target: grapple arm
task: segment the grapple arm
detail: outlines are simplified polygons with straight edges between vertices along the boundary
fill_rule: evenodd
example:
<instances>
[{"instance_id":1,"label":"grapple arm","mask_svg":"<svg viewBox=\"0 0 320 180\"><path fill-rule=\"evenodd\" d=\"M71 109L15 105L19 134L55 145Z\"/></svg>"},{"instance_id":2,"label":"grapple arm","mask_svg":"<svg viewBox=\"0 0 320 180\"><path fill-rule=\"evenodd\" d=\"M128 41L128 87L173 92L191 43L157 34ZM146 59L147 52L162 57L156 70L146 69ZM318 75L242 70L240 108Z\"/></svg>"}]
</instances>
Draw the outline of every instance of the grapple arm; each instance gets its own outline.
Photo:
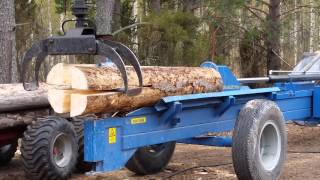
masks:
<instances>
[{"instance_id":1,"label":"grapple arm","mask_svg":"<svg viewBox=\"0 0 320 180\"><path fill-rule=\"evenodd\" d=\"M142 75L140 65L138 60L132 51L127 47L119 43L111 41L102 41L98 39L93 35L82 35L90 30L83 28L77 28L72 30L63 36L52 37L38 42L32 45L32 47L26 53L23 60L22 69L22 77L24 88L29 91L37 89L39 85L38 80L39 70L42 63L47 55L77 55L81 54L96 55L107 57L116 65L120 72L124 83L124 88L118 89L118 90L126 93L129 95L135 95L141 92L142 84ZM128 81L127 72L121 55L125 57L129 63L133 66L137 74L139 81L139 88L133 89L128 89ZM33 58L35 58L35 71L33 79L31 82L27 82L27 72L30 67Z\"/></svg>"},{"instance_id":2,"label":"grapple arm","mask_svg":"<svg viewBox=\"0 0 320 180\"><path fill-rule=\"evenodd\" d=\"M139 62L134 53L126 46L120 43L108 40L102 40L97 37L93 28L89 28L85 22L89 21L85 18L88 14L88 7L85 0L75 0L72 8L73 14L76 18L75 23L76 28L70 30L62 36L51 37L40 41L33 44L31 48L26 53L23 59L22 66L22 79L24 88L29 91L37 89L39 85L38 81L39 71L41 65L47 55L77 55L82 54L107 56L116 65L120 72L124 83L124 88L120 88L119 91L122 91L129 95L135 95L141 92L143 84L142 74ZM132 65L136 72L139 80L139 87L135 89L128 89L128 78L122 56ZM35 70L33 79L28 82L27 77L28 68L30 68L31 62L35 57ZM67 20L68 23L71 20Z\"/></svg>"}]
</instances>

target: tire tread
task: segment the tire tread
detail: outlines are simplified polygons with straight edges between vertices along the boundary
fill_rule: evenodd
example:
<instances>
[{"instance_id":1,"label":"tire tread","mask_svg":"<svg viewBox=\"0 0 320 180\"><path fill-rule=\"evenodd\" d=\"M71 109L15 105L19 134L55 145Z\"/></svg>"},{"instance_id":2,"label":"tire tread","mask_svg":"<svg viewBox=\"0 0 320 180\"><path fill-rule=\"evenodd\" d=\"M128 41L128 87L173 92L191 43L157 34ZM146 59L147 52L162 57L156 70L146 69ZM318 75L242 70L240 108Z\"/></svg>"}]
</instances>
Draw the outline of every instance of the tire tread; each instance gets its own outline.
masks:
<instances>
[{"instance_id":1,"label":"tire tread","mask_svg":"<svg viewBox=\"0 0 320 180\"><path fill-rule=\"evenodd\" d=\"M58 117L50 117L33 122L27 129L24 133L24 137L22 139L21 145L22 163L26 174L29 179L50 179L54 180L61 179L66 179L72 174L73 168L68 172L63 173L65 174L58 173L55 169L54 165L50 163L50 143L49 141L51 133L55 132L55 127L62 123L66 123L69 127L73 126L69 122L62 118ZM70 162L70 165L75 164L75 162Z\"/></svg>"}]
</instances>

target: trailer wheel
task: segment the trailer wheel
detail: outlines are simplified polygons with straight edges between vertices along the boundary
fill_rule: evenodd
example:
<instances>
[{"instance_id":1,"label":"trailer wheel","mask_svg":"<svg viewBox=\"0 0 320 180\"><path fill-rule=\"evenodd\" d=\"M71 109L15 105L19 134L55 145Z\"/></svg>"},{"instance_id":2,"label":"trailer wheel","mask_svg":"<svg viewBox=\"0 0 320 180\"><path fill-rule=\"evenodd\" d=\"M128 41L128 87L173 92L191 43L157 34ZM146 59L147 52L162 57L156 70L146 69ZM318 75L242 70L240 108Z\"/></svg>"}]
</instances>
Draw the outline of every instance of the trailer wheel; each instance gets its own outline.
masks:
<instances>
[{"instance_id":1,"label":"trailer wheel","mask_svg":"<svg viewBox=\"0 0 320 180\"><path fill-rule=\"evenodd\" d=\"M135 172L135 173L140 175L153 174L161 171L166 167L170 160L174 152L176 142L168 142L166 143L165 143L139 148L126 164L126 166L130 171Z\"/></svg>"},{"instance_id":2,"label":"trailer wheel","mask_svg":"<svg viewBox=\"0 0 320 180\"><path fill-rule=\"evenodd\" d=\"M276 179L280 176L281 170L285 160L287 147L287 138L285 128L284 119L282 113L276 104L270 100L257 99L248 102L241 110L238 116L233 134L232 156L234 168L238 178L241 180L271 180Z\"/></svg>"},{"instance_id":3,"label":"trailer wheel","mask_svg":"<svg viewBox=\"0 0 320 180\"><path fill-rule=\"evenodd\" d=\"M8 164L12 159L14 156L17 149L18 144L17 141L15 141L10 144L5 145L1 147L0 148L0 166L4 166Z\"/></svg>"},{"instance_id":4,"label":"trailer wheel","mask_svg":"<svg viewBox=\"0 0 320 180\"><path fill-rule=\"evenodd\" d=\"M79 146L78 152L78 156L77 160L76 169L80 172L87 172L91 170L92 170L92 164L84 161L84 120L91 117L74 117L76 118L72 118L70 122L73 124L77 136L78 148Z\"/></svg>"},{"instance_id":5,"label":"trailer wheel","mask_svg":"<svg viewBox=\"0 0 320 180\"><path fill-rule=\"evenodd\" d=\"M76 163L78 148L76 138L76 134L71 123L64 119L59 117L50 117L33 122L31 125L30 124L24 134L24 136L22 140L21 149L23 165L27 176L31 179L66 179L70 176L74 169Z\"/></svg>"}]
</instances>

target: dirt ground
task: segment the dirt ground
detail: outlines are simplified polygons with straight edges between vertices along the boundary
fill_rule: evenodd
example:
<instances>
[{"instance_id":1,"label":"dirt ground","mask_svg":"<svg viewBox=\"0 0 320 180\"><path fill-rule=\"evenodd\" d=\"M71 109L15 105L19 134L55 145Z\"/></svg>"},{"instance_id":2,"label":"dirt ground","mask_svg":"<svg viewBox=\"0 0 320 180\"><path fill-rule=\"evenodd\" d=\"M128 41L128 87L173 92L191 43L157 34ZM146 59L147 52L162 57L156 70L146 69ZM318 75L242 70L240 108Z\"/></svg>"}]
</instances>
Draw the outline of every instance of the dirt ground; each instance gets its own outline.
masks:
<instances>
[{"instance_id":1,"label":"dirt ground","mask_svg":"<svg viewBox=\"0 0 320 180\"><path fill-rule=\"evenodd\" d=\"M194 166L204 166L231 163L231 148L221 148L201 146L191 145L186 145L178 144L173 159L164 172L148 176L137 176L125 169L110 173L101 174L93 176L88 176L81 174L75 174L72 176L72 180L78 180L82 179L93 180L100 180L104 179L111 180L120 180L124 179L129 180L135 180L139 179L150 180L164 179L187 180L228 179L226 180L236 179L232 164L215 167L206 167L190 169L182 172L181 171ZM288 153L287 160L280 179L286 180L287 179L299 180L320 179L320 132L320 127L305 127L289 124L287 129L288 133ZM20 155L17 153L13 161L6 167L0 168L0 179L3 180L8 179L12 180L17 179L24 179L24 174L21 167ZM180 173L173 176L172 175L180 171ZM309 153L311 152L319 152L319 153Z\"/></svg>"}]
</instances>

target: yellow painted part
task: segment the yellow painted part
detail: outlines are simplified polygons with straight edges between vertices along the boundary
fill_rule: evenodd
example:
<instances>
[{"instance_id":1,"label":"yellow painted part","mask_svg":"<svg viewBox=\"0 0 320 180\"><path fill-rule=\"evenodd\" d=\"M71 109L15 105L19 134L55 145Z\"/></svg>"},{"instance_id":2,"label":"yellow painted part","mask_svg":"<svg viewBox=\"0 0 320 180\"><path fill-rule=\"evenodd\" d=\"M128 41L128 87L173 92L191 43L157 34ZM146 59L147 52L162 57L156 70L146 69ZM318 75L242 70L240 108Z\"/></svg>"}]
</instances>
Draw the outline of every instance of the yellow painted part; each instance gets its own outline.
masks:
<instances>
[{"instance_id":1,"label":"yellow painted part","mask_svg":"<svg viewBox=\"0 0 320 180\"><path fill-rule=\"evenodd\" d=\"M145 117L139 117L135 118L132 118L131 120L131 124L143 124L147 122L147 118Z\"/></svg>"},{"instance_id":2,"label":"yellow painted part","mask_svg":"<svg viewBox=\"0 0 320 180\"><path fill-rule=\"evenodd\" d=\"M116 134L116 128L109 128L108 130L108 134L109 138L108 138L109 140L109 144L112 144L116 143L116 136L117 132Z\"/></svg>"}]
</instances>

